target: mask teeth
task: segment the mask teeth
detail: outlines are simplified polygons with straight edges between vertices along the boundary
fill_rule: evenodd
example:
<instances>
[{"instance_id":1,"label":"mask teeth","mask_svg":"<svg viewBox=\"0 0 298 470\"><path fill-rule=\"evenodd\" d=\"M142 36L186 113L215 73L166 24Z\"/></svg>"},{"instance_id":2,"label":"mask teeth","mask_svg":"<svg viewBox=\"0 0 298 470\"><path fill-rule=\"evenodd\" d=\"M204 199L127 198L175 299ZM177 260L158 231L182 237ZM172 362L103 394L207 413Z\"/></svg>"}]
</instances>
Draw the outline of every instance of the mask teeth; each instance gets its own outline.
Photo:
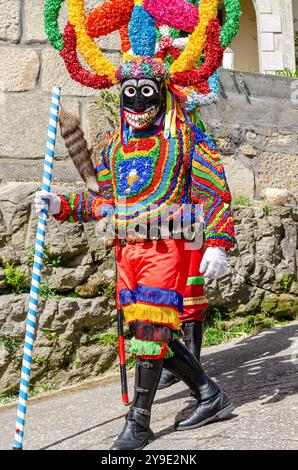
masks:
<instances>
[{"instance_id":1,"label":"mask teeth","mask_svg":"<svg viewBox=\"0 0 298 470\"><path fill-rule=\"evenodd\" d=\"M150 123L155 117L157 114L157 110L155 107L144 113L138 114L131 113L127 111L124 112L127 122L132 126L138 128Z\"/></svg>"}]
</instances>

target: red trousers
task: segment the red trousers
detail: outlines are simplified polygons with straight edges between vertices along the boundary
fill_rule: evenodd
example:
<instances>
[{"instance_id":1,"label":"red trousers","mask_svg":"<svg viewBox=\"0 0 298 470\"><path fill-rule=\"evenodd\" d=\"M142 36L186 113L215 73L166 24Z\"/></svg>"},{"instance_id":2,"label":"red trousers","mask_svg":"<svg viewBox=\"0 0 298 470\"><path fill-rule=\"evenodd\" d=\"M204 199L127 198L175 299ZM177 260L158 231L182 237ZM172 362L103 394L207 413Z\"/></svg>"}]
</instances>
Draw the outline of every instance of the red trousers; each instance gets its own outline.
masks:
<instances>
[{"instance_id":1,"label":"red trousers","mask_svg":"<svg viewBox=\"0 0 298 470\"><path fill-rule=\"evenodd\" d=\"M191 249L190 243L183 240L166 239L166 240L149 241L142 243L128 244L116 247L116 255L118 274L118 282L117 289L119 293L120 303L123 309L127 324L139 321L168 326L172 330L180 329L180 322L196 320L204 321L204 309L209 305L204 295L204 281L199 272L199 267L204 250Z\"/></svg>"}]
</instances>

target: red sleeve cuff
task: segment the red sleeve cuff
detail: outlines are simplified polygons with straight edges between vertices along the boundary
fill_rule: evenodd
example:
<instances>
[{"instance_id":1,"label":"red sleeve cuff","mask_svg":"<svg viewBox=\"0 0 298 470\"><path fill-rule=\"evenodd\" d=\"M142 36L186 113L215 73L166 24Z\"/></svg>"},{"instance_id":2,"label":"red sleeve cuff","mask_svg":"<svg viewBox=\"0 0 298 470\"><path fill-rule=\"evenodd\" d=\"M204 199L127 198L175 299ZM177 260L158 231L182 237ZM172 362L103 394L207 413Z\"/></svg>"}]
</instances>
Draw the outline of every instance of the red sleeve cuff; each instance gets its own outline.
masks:
<instances>
[{"instance_id":1,"label":"red sleeve cuff","mask_svg":"<svg viewBox=\"0 0 298 470\"><path fill-rule=\"evenodd\" d=\"M230 242L223 239L217 238L206 239L205 246L208 247L223 247L228 251L233 248L235 244L234 242Z\"/></svg>"},{"instance_id":2,"label":"red sleeve cuff","mask_svg":"<svg viewBox=\"0 0 298 470\"><path fill-rule=\"evenodd\" d=\"M58 196L61 200L61 208L59 214L54 215L54 218L58 221L66 221L70 215L71 211L71 209L68 200L62 195L58 194Z\"/></svg>"}]
</instances>

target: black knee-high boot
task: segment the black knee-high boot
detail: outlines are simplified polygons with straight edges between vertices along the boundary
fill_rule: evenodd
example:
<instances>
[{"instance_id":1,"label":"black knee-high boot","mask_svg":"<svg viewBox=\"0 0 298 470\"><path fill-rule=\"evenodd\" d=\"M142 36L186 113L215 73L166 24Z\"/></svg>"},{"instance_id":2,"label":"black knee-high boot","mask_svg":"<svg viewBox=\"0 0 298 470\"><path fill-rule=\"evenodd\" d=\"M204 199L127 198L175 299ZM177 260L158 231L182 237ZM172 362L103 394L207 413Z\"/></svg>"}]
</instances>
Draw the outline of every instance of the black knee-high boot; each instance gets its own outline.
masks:
<instances>
[{"instance_id":1,"label":"black knee-high boot","mask_svg":"<svg viewBox=\"0 0 298 470\"><path fill-rule=\"evenodd\" d=\"M204 325L203 321L192 321L183 323L181 327L183 335L183 340L186 346L194 355L198 361L200 361L200 357L203 337ZM164 368L162 372L161 378L158 387L159 390L169 387L180 380L177 376L168 370Z\"/></svg>"},{"instance_id":2,"label":"black knee-high boot","mask_svg":"<svg viewBox=\"0 0 298 470\"><path fill-rule=\"evenodd\" d=\"M200 363L200 358L203 338L204 326L204 321L191 321L183 323L181 327L183 334L183 340L185 345L192 353Z\"/></svg>"},{"instance_id":3,"label":"black knee-high boot","mask_svg":"<svg viewBox=\"0 0 298 470\"><path fill-rule=\"evenodd\" d=\"M234 409L234 407L226 395L219 388L215 382L207 376L199 362L195 358L191 352L178 340L170 342L170 348L175 353L173 357L164 361L164 367L185 382L191 390L198 401L198 405L194 412L187 418L176 424L176 430L184 430L197 428L216 420L228 417Z\"/></svg>"},{"instance_id":4,"label":"black knee-high boot","mask_svg":"<svg viewBox=\"0 0 298 470\"><path fill-rule=\"evenodd\" d=\"M125 426L111 450L138 450L142 449L147 445L154 440L154 435L150 427L150 418L152 405L159 381L163 365L163 359L153 360L146 360L139 358L137 360L135 376L135 395L129 412L126 418Z\"/></svg>"}]
</instances>

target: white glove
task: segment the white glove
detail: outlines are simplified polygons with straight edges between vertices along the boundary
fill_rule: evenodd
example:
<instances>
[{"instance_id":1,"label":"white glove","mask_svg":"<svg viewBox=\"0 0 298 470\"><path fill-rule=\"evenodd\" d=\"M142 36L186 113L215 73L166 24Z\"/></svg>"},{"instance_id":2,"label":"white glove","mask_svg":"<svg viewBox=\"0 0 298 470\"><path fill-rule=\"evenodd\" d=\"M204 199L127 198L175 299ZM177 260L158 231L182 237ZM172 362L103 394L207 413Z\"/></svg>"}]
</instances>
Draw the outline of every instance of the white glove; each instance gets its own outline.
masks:
<instances>
[{"instance_id":1,"label":"white glove","mask_svg":"<svg viewBox=\"0 0 298 470\"><path fill-rule=\"evenodd\" d=\"M42 210L46 209L47 203L46 205L46 200L50 201L49 202L49 208L48 213L51 215L55 215L60 213L61 205L61 200L56 194L48 192L47 192L43 190L36 192L34 200L35 210L38 216L42 216Z\"/></svg>"},{"instance_id":2,"label":"white glove","mask_svg":"<svg viewBox=\"0 0 298 470\"><path fill-rule=\"evenodd\" d=\"M205 252L200 265L200 272L206 277L212 279L217 279L223 276L228 273L228 266L226 252L223 247L208 247Z\"/></svg>"}]
</instances>

